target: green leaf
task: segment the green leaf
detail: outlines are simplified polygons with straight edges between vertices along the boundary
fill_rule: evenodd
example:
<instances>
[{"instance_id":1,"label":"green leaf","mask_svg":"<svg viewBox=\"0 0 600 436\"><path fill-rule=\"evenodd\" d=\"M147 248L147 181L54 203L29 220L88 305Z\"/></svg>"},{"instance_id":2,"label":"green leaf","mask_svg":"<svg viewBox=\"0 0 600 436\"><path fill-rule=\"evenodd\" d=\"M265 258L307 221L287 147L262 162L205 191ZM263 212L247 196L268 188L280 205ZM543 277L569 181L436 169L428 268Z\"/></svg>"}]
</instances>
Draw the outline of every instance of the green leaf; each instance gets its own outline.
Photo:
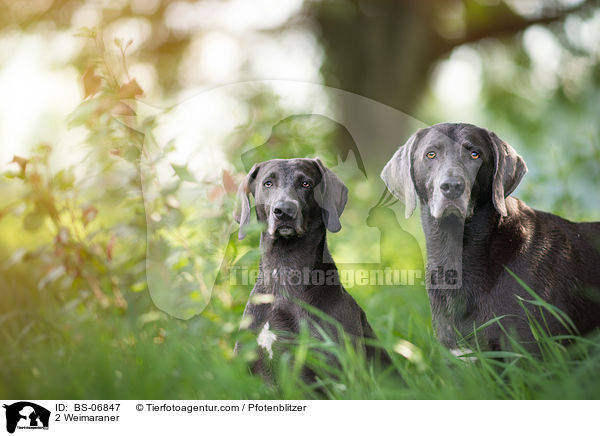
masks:
<instances>
[{"instance_id":1,"label":"green leaf","mask_svg":"<svg viewBox=\"0 0 600 436\"><path fill-rule=\"evenodd\" d=\"M181 180L189 182L197 182L196 178L192 175L186 165L178 165L171 163L171 165L174 170L176 174Z\"/></svg>"},{"instance_id":2,"label":"green leaf","mask_svg":"<svg viewBox=\"0 0 600 436\"><path fill-rule=\"evenodd\" d=\"M138 323L143 326L144 325L150 323L155 322L161 319L162 317L162 313L158 311L154 310L155 311L150 311L139 316L138 319Z\"/></svg>"},{"instance_id":3,"label":"green leaf","mask_svg":"<svg viewBox=\"0 0 600 436\"><path fill-rule=\"evenodd\" d=\"M90 28L84 26L79 28L78 28L74 34L75 38L76 37L95 38L97 34L98 30L94 27Z\"/></svg>"},{"instance_id":4,"label":"green leaf","mask_svg":"<svg viewBox=\"0 0 600 436\"><path fill-rule=\"evenodd\" d=\"M65 191L70 189L74 186L75 178L74 172L73 168L70 168L66 170L60 170L56 175L54 179L55 182L62 191Z\"/></svg>"},{"instance_id":5,"label":"green leaf","mask_svg":"<svg viewBox=\"0 0 600 436\"><path fill-rule=\"evenodd\" d=\"M484 357L492 359L505 358L521 358L525 356L520 353L508 351L481 351L479 354ZM461 357L478 357L477 353L466 353Z\"/></svg>"},{"instance_id":6,"label":"green leaf","mask_svg":"<svg viewBox=\"0 0 600 436\"><path fill-rule=\"evenodd\" d=\"M47 273L45 277L40 280L38 284L38 288L41 292L47 285L54 282L64 275L65 275L66 271L65 267L62 265L53 268Z\"/></svg>"},{"instance_id":7,"label":"green leaf","mask_svg":"<svg viewBox=\"0 0 600 436\"><path fill-rule=\"evenodd\" d=\"M43 224L45 219L45 216L37 212L33 212L26 215L24 219L23 223L25 230L30 232L34 232L38 230Z\"/></svg>"},{"instance_id":8,"label":"green leaf","mask_svg":"<svg viewBox=\"0 0 600 436\"><path fill-rule=\"evenodd\" d=\"M96 113L100 106L100 101L96 99L87 100L82 103L69 115L68 120L68 127L74 127L85 124L92 116Z\"/></svg>"},{"instance_id":9,"label":"green leaf","mask_svg":"<svg viewBox=\"0 0 600 436\"><path fill-rule=\"evenodd\" d=\"M136 283L131 286L131 291L134 292L139 292L143 291L147 289L147 284L145 281L141 281Z\"/></svg>"}]
</instances>

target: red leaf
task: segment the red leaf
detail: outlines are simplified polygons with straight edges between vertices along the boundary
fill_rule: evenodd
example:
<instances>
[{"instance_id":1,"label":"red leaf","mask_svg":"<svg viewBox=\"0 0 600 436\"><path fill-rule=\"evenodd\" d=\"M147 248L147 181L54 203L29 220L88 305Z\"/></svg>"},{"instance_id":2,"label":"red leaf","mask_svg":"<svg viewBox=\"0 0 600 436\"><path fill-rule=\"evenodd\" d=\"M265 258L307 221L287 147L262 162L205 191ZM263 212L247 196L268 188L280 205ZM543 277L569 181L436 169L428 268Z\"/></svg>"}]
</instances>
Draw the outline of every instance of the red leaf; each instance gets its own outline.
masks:
<instances>
[{"instance_id":1,"label":"red leaf","mask_svg":"<svg viewBox=\"0 0 600 436\"><path fill-rule=\"evenodd\" d=\"M237 185L231 173L225 170L224 169L222 178L225 189L225 190L228 194L236 192L237 188Z\"/></svg>"},{"instance_id":2,"label":"red leaf","mask_svg":"<svg viewBox=\"0 0 600 436\"><path fill-rule=\"evenodd\" d=\"M25 175L26 168L28 161L26 158L20 157L14 154L13 159L10 163L16 163L19 165L20 169L21 175Z\"/></svg>"},{"instance_id":3,"label":"red leaf","mask_svg":"<svg viewBox=\"0 0 600 436\"><path fill-rule=\"evenodd\" d=\"M210 201L212 202L223 196L225 192L222 186L217 186L211 190L208 195Z\"/></svg>"},{"instance_id":4,"label":"red leaf","mask_svg":"<svg viewBox=\"0 0 600 436\"><path fill-rule=\"evenodd\" d=\"M112 260L113 255L113 251L116 240L115 236L113 235L111 235L110 239L107 245L106 251L108 260Z\"/></svg>"},{"instance_id":5,"label":"red leaf","mask_svg":"<svg viewBox=\"0 0 600 436\"><path fill-rule=\"evenodd\" d=\"M131 81L121 86L119 92L119 97L122 99L131 99L143 94L143 91L134 78Z\"/></svg>"},{"instance_id":6,"label":"red leaf","mask_svg":"<svg viewBox=\"0 0 600 436\"><path fill-rule=\"evenodd\" d=\"M134 110L128 105L120 101L118 101L111 109L111 113L115 115L131 116L135 116L136 114Z\"/></svg>"},{"instance_id":7,"label":"red leaf","mask_svg":"<svg viewBox=\"0 0 600 436\"><path fill-rule=\"evenodd\" d=\"M84 99L97 93L100 88L102 80L101 77L94 74L94 69L91 65L85 71L82 78L84 90Z\"/></svg>"},{"instance_id":8,"label":"red leaf","mask_svg":"<svg viewBox=\"0 0 600 436\"><path fill-rule=\"evenodd\" d=\"M89 205L83 209L82 214L85 226L95 219L98 213L98 212L97 208L92 205Z\"/></svg>"}]
</instances>

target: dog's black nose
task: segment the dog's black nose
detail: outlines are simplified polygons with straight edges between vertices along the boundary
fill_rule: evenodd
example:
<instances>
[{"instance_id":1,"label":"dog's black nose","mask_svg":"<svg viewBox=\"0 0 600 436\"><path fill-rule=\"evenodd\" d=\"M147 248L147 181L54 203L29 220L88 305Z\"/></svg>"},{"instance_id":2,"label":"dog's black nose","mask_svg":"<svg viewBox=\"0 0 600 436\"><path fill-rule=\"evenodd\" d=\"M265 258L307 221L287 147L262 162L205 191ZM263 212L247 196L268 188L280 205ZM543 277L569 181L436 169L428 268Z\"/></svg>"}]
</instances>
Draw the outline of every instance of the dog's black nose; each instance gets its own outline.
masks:
<instances>
[{"instance_id":1,"label":"dog's black nose","mask_svg":"<svg viewBox=\"0 0 600 436\"><path fill-rule=\"evenodd\" d=\"M292 219L296 217L298 210L298 206L295 202L287 201L279 201L274 204L273 213L277 219Z\"/></svg>"},{"instance_id":2,"label":"dog's black nose","mask_svg":"<svg viewBox=\"0 0 600 436\"><path fill-rule=\"evenodd\" d=\"M463 193L465 188L465 184L463 179L459 177L449 177L443 181L440 187L442 192L445 197L451 200L455 199Z\"/></svg>"}]
</instances>

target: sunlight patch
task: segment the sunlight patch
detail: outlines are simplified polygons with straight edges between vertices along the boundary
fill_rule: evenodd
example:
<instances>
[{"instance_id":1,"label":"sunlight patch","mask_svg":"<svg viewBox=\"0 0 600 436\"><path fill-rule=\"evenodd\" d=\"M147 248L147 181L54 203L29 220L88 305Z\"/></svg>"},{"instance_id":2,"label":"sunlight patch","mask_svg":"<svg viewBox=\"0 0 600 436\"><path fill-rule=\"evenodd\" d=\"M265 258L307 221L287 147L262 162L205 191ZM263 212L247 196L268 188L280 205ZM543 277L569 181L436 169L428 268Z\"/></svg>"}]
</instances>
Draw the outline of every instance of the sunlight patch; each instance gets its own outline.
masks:
<instances>
[{"instance_id":1,"label":"sunlight patch","mask_svg":"<svg viewBox=\"0 0 600 436\"><path fill-rule=\"evenodd\" d=\"M469 349L456 348L454 349L449 349L450 353L459 359L465 361L478 361L477 357L471 356L465 356L473 353L473 351Z\"/></svg>"}]
</instances>

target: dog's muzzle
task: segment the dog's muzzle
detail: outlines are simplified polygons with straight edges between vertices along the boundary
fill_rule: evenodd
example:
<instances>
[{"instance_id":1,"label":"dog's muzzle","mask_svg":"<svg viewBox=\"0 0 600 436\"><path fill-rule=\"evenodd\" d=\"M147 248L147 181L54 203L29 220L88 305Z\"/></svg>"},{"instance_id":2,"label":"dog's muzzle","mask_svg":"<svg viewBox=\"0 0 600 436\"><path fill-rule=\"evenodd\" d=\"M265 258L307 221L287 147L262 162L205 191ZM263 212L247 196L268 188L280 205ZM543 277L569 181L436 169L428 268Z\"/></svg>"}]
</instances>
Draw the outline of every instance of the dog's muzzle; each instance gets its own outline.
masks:
<instances>
[{"instance_id":1,"label":"dog's muzzle","mask_svg":"<svg viewBox=\"0 0 600 436\"><path fill-rule=\"evenodd\" d=\"M275 238L280 237L289 238L295 236L300 236L303 232L301 226L301 214L298 202L293 200L281 200L275 202L271 208L271 212L269 216L268 234Z\"/></svg>"},{"instance_id":2,"label":"dog's muzzle","mask_svg":"<svg viewBox=\"0 0 600 436\"><path fill-rule=\"evenodd\" d=\"M469 208L470 188L466 186L464 178L459 176L444 176L435 186L432 197L429 203L430 214L436 219L442 219L452 215L465 219L470 215Z\"/></svg>"}]
</instances>

